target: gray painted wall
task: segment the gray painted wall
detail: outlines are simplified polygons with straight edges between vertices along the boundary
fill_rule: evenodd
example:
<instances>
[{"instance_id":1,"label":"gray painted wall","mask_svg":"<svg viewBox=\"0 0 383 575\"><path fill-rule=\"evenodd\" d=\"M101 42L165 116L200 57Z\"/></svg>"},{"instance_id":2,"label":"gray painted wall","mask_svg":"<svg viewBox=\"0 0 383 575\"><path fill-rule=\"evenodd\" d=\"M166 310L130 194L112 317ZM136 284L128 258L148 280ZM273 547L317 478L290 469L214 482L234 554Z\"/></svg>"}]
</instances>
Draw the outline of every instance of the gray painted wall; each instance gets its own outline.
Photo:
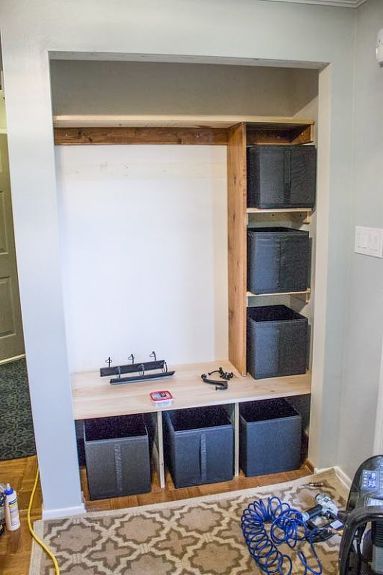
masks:
<instances>
[{"instance_id":1,"label":"gray painted wall","mask_svg":"<svg viewBox=\"0 0 383 575\"><path fill-rule=\"evenodd\" d=\"M229 65L125 62L65 61L57 60L51 63L52 102L54 114L184 114L282 115L292 116L316 95L318 90L318 71Z\"/></svg>"},{"instance_id":2,"label":"gray painted wall","mask_svg":"<svg viewBox=\"0 0 383 575\"><path fill-rule=\"evenodd\" d=\"M354 238L352 232L348 238L347 255L351 258L348 285L345 295L347 303L347 321L344 344L344 366L340 416L338 463L350 477L363 459L372 455L374 439L375 419L382 348L383 318L383 260L353 253ZM383 227L383 70L378 65L375 58L375 45L378 30L383 27L383 3L379 0L370 0L358 9L355 54L354 111L354 184L350 191L348 201L352 208L352 226Z\"/></svg>"},{"instance_id":3,"label":"gray painted wall","mask_svg":"<svg viewBox=\"0 0 383 575\"><path fill-rule=\"evenodd\" d=\"M321 170L319 181L321 191L318 211L317 260L321 272L316 283L316 351L314 355L313 414L311 425L316 434L311 449L315 465L326 466L337 463L337 437L342 367L342 346L344 331L346 276L350 219L348 199L352 181L352 102L353 61L352 56L355 11L346 9L255 0L238 0L235 4L230 0L164 0L159 4L157 0L98 0L96 7L93 0L3 0L0 4L0 29L2 41L16 244L25 339L35 431L41 475L45 513L57 514L58 510L81 509L81 501L66 345L60 260L59 232L49 70L49 50L63 55L90 53L110 58L115 54L121 59L129 53L172 60L180 57L202 59L236 58L265 60L312 63L328 62L332 65L321 73L319 81L319 155Z\"/></svg>"}]
</instances>

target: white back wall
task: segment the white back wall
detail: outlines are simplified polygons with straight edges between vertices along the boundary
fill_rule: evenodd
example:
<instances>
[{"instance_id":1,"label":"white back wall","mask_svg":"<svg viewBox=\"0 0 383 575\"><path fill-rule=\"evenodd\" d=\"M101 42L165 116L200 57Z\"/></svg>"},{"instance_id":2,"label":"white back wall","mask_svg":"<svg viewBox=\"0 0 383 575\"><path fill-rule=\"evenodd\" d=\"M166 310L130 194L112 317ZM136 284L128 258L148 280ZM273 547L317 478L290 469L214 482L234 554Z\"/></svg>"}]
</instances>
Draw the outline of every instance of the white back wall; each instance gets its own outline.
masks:
<instances>
[{"instance_id":1,"label":"white back wall","mask_svg":"<svg viewBox=\"0 0 383 575\"><path fill-rule=\"evenodd\" d=\"M227 217L226 146L58 146L56 150L58 189L61 215L63 276L67 344L70 372L98 369L110 354L115 364L126 362L132 352L138 361L148 360L152 350L171 364L201 362L228 358Z\"/></svg>"},{"instance_id":2,"label":"white back wall","mask_svg":"<svg viewBox=\"0 0 383 575\"><path fill-rule=\"evenodd\" d=\"M173 114L271 115L284 115L291 116L318 92L318 70L312 70L231 65L105 61L65 61L57 60L51 62L52 101L54 114Z\"/></svg>"}]
</instances>

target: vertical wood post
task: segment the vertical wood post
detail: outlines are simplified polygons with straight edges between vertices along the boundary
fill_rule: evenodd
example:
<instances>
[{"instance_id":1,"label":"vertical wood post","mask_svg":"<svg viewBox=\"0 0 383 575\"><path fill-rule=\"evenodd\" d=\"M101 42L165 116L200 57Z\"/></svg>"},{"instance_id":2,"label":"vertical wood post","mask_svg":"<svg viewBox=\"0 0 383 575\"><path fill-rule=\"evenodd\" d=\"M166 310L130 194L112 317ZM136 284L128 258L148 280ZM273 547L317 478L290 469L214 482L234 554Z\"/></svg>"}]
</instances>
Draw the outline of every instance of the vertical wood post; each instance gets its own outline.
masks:
<instances>
[{"instance_id":1,"label":"vertical wood post","mask_svg":"<svg viewBox=\"0 0 383 575\"><path fill-rule=\"evenodd\" d=\"M247 216L246 212L247 204L247 180L246 157L246 125L242 123L230 128L228 139L228 266L229 288L229 358L232 363L242 375L246 375L246 295L247 273L247 245L246 236Z\"/></svg>"}]
</instances>

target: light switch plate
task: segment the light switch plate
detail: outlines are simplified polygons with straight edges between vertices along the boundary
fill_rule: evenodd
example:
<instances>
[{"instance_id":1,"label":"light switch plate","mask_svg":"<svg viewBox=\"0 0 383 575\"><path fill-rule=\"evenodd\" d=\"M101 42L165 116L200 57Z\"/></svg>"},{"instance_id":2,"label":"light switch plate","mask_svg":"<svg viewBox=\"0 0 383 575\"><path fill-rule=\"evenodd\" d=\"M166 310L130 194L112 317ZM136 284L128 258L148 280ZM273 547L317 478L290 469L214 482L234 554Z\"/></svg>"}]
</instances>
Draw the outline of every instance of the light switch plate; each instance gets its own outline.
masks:
<instances>
[{"instance_id":1,"label":"light switch plate","mask_svg":"<svg viewBox=\"0 0 383 575\"><path fill-rule=\"evenodd\" d=\"M355 247L354 251L360 254L367 255L379 258L383 258L383 229L377 228L373 228L358 226L356 226L355 231Z\"/></svg>"}]
</instances>

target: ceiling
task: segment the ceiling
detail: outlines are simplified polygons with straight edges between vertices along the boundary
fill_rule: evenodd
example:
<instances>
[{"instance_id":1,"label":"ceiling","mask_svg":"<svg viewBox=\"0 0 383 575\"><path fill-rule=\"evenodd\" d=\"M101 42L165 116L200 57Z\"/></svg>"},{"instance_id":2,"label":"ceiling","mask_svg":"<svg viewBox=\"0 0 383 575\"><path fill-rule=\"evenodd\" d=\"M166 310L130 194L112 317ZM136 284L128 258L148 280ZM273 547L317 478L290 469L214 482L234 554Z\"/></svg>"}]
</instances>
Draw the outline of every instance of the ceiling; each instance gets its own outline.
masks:
<instances>
[{"instance_id":1,"label":"ceiling","mask_svg":"<svg viewBox=\"0 0 383 575\"><path fill-rule=\"evenodd\" d=\"M295 3L310 4L316 4L330 6L346 7L351 8L356 8L366 2L368 0L263 0L266 1L291 2Z\"/></svg>"}]
</instances>

